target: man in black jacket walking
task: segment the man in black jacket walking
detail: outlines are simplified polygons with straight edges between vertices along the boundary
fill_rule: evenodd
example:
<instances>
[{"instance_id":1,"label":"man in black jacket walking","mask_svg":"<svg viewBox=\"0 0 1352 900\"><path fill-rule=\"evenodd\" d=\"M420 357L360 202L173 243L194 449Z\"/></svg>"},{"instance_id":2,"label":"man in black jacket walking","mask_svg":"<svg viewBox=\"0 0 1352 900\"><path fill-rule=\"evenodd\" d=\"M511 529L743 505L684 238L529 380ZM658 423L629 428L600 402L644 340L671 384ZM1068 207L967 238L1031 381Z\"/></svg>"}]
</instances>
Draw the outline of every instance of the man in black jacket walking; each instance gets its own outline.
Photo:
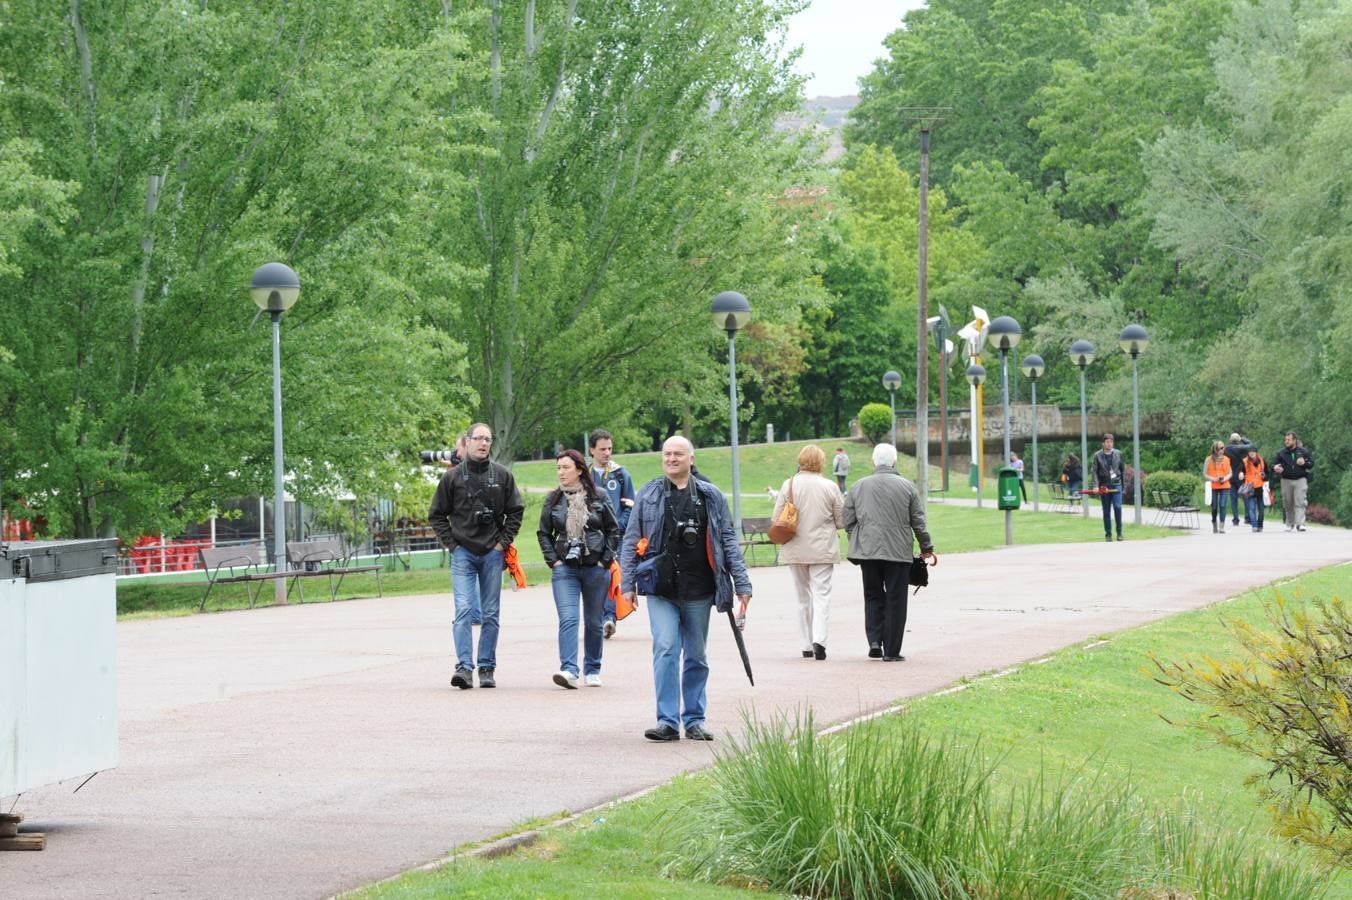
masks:
<instances>
[{"instance_id":1,"label":"man in black jacket walking","mask_svg":"<svg viewBox=\"0 0 1352 900\"><path fill-rule=\"evenodd\" d=\"M1312 472L1313 464L1312 454L1300 443L1296 432L1288 431L1284 438L1284 447L1277 453L1272 467L1274 474L1280 477L1285 531L1306 532L1305 523L1308 486Z\"/></svg>"},{"instance_id":2,"label":"man in black jacket walking","mask_svg":"<svg viewBox=\"0 0 1352 900\"><path fill-rule=\"evenodd\" d=\"M1241 505L1240 489L1243 483L1244 461L1249 451L1256 448L1252 443L1244 439L1237 432L1231 434L1228 443L1224 448L1224 454L1230 460L1232 474L1231 485L1229 489L1232 513L1232 525L1238 525ZM1246 523L1256 527L1256 523L1247 521L1249 517L1246 510L1245 515Z\"/></svg>"},{"instance_id":3,"label":"man in black jacket walking","mask_svg":"<svg viewBox=\"0 0 1352 900\"><path fill-rule=\"evenodd\" d=\"M476 597L482 616L477 663L480 688L495 688L495 655L499 629L499 605L505 550L511 545L522 523L524 506L510 470L488 459L493 434L487 424L477 423L469 428L467 459L442 476L427 517L443 546L450 550L455 612L453 631L457 662L451 684L463 690L474 687L475 656L471 619Z\"/></svg>"}]
</instances>

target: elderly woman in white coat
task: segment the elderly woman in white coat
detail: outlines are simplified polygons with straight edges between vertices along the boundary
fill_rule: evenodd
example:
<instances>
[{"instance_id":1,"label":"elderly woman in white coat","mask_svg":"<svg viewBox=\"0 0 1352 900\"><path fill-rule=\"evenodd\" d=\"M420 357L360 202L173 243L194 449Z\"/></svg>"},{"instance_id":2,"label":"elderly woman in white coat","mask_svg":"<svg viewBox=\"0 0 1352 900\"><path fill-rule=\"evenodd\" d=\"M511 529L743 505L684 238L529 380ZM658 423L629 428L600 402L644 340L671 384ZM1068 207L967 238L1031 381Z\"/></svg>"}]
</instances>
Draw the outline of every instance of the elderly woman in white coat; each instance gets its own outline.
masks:
<instances>
[{"instance_id":1,"label":"elderly woman in white coat","mask_svg":"<svg viewBox=\"0 0 1352 900\"><path fill-rule=\"evenodd\" d=\"M821 448L810 443L800 451L798 458L799 471L784 482L776 500L774 516L777 521L787 501L791 501L799 511L795 535L781 547L778 559L791 569L797 590L803 657L825 660L833 570L840 557L838 530L844 527L842 494L836 484L822 475L825 456Z\"/></svg>"}]
</instances>

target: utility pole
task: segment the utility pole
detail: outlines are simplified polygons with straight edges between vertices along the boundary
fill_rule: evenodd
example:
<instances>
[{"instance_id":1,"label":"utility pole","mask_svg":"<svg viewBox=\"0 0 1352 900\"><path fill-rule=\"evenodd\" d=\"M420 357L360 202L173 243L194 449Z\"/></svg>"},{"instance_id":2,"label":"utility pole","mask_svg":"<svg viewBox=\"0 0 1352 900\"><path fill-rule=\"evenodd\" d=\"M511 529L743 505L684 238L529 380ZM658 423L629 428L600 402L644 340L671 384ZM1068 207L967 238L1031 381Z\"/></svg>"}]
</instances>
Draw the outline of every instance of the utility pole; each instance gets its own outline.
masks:
<instances>
[{"instance_id":1,"label":"utility pole","mask_svg":"<svg viewBox=\"0 0 1352 900\"><path fill-rule=\"evenodd\" d=\"M928 443L929 439L928 416L928 304L927 300L928 214L928 180L930 133L934 126L943 121L943 114L952 110L946 107L902 108L903 117L918 124L920 137L918 269L917 360L916 406L916 451L917 471L916 484L922 503L928 501Z\"/></svg>"}]
</instances>

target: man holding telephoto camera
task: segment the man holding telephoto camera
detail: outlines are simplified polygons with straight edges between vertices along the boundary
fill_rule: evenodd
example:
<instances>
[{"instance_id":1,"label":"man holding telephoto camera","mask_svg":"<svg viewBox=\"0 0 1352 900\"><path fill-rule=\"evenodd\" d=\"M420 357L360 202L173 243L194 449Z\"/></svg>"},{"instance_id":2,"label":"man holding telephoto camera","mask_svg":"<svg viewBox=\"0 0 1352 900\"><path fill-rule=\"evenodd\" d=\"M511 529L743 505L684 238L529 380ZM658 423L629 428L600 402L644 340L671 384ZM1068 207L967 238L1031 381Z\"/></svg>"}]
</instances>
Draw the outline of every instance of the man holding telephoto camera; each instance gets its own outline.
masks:
<instances>
[{"instance_id":1,"label":"man holding telephoto camera","mask_svg":"<svg viewBox=\"0 0 1352 900\"><path fill-rule=\"evenodd\" d=\"M442 476L427 517L442 544L450 551L455 614L453 631L457 662L452 684L459 689L472 689L475 665L471 620L476 601L482 616L477 663L480 688L495 688L495 655L498 636L501 583L505 550L513 541L523 521L524 506L510 470L488 459L493 434L487 424L477 423L469 428L466 459Z\"/></svg>"},{"instance_id":2,"label":"man holding telephoto camera","mask_svg":"<svg viewBox=\"0 0 1352 900\"><path fill-rule=\"evenodd\" d=\"M668 437L662 449L664 475L645 484L639 491L623 539L621 551L621 589L632 602L639 586L645 584L652 637L653 669L657 706L657 725L643 733L651 741L677 741L681 736L681 725L688 740L711 741L714 737L705 727L706 691L709 670L705 652L712 606L722 613L731 609L735 589L743 621L753 591L725 498L715 486L693 475L694 446L683 435ZM639 568L654 569L653 573L639 572Z\"/></svg>"}]
</instances>

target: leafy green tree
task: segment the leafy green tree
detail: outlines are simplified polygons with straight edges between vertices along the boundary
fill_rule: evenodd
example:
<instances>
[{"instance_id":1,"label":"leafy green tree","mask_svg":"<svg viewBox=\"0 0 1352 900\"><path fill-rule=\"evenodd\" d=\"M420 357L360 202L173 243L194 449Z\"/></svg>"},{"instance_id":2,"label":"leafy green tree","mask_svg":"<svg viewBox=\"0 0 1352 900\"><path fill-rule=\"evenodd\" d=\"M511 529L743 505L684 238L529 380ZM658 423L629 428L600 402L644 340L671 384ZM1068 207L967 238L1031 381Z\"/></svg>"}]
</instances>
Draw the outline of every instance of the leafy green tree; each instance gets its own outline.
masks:
<instances>
[{"instance_id":1,"label":"leafy green tree","mask_svg":"<svg viewBox=\"0 0 1352 900\"><path fill-rule=\"evenodd\" d=\"M623 424L652 390L663 395L647 405L650 418L689 421L716 404L721 337L708 323L708 301L721 290L738 289L754 303L757 320L791 322L810 262L791 239L795 212L776 201L799 164L797 146L772 128L778 116L796 107L800 87L781 51L784 20L800 5L794 0L614 0L507 3L485 0L465 14L472 52L488 59L489 77L470 86L459 101L484 111L491 124L484 133L492 153L449 160L475 187L428 229L440 254L482 272L480 280L448 286L455 306L431 320L442 332L466 340L480 413L496 432L494 454L503 459L560 435L576 435L600 422Z\"/></svg>"},{"instance_id":2,"label":"leafy green tree","mask_svg":"<svg viewBox=\"0 0 1352 900\"><path fill-rule=\"evenodd\" d=\"M176 5L148 0L112 5L72 2L63 8L32 1L0 5L0 132L8 135L0 167L18 172L23 240L0 274L0 290L24 298L0 318L0 342L14 357L0 372L0 455L22 479L12 488L41 511L58 534L85 536L179 527L228 497L264 491L272 470L269 328L252 326L246 287L251 269L270 259L287 260L303 278L303 298L284 323L285 440L295 493L303 500L343 490L375 492L410 467L401 461L421 440L445 433L471 398L455 374L463 371L463 347L422 324L439 295L426 289L428 269L448 284L467 275L459 265L431 265L421 250L426 222L468 187L445 160L472 151L475 122L454 108L461 84L478 73L462 38L427 4L391 1ZM0 202L13 223L13 186Z\"/></svg>"}]
</instances>

